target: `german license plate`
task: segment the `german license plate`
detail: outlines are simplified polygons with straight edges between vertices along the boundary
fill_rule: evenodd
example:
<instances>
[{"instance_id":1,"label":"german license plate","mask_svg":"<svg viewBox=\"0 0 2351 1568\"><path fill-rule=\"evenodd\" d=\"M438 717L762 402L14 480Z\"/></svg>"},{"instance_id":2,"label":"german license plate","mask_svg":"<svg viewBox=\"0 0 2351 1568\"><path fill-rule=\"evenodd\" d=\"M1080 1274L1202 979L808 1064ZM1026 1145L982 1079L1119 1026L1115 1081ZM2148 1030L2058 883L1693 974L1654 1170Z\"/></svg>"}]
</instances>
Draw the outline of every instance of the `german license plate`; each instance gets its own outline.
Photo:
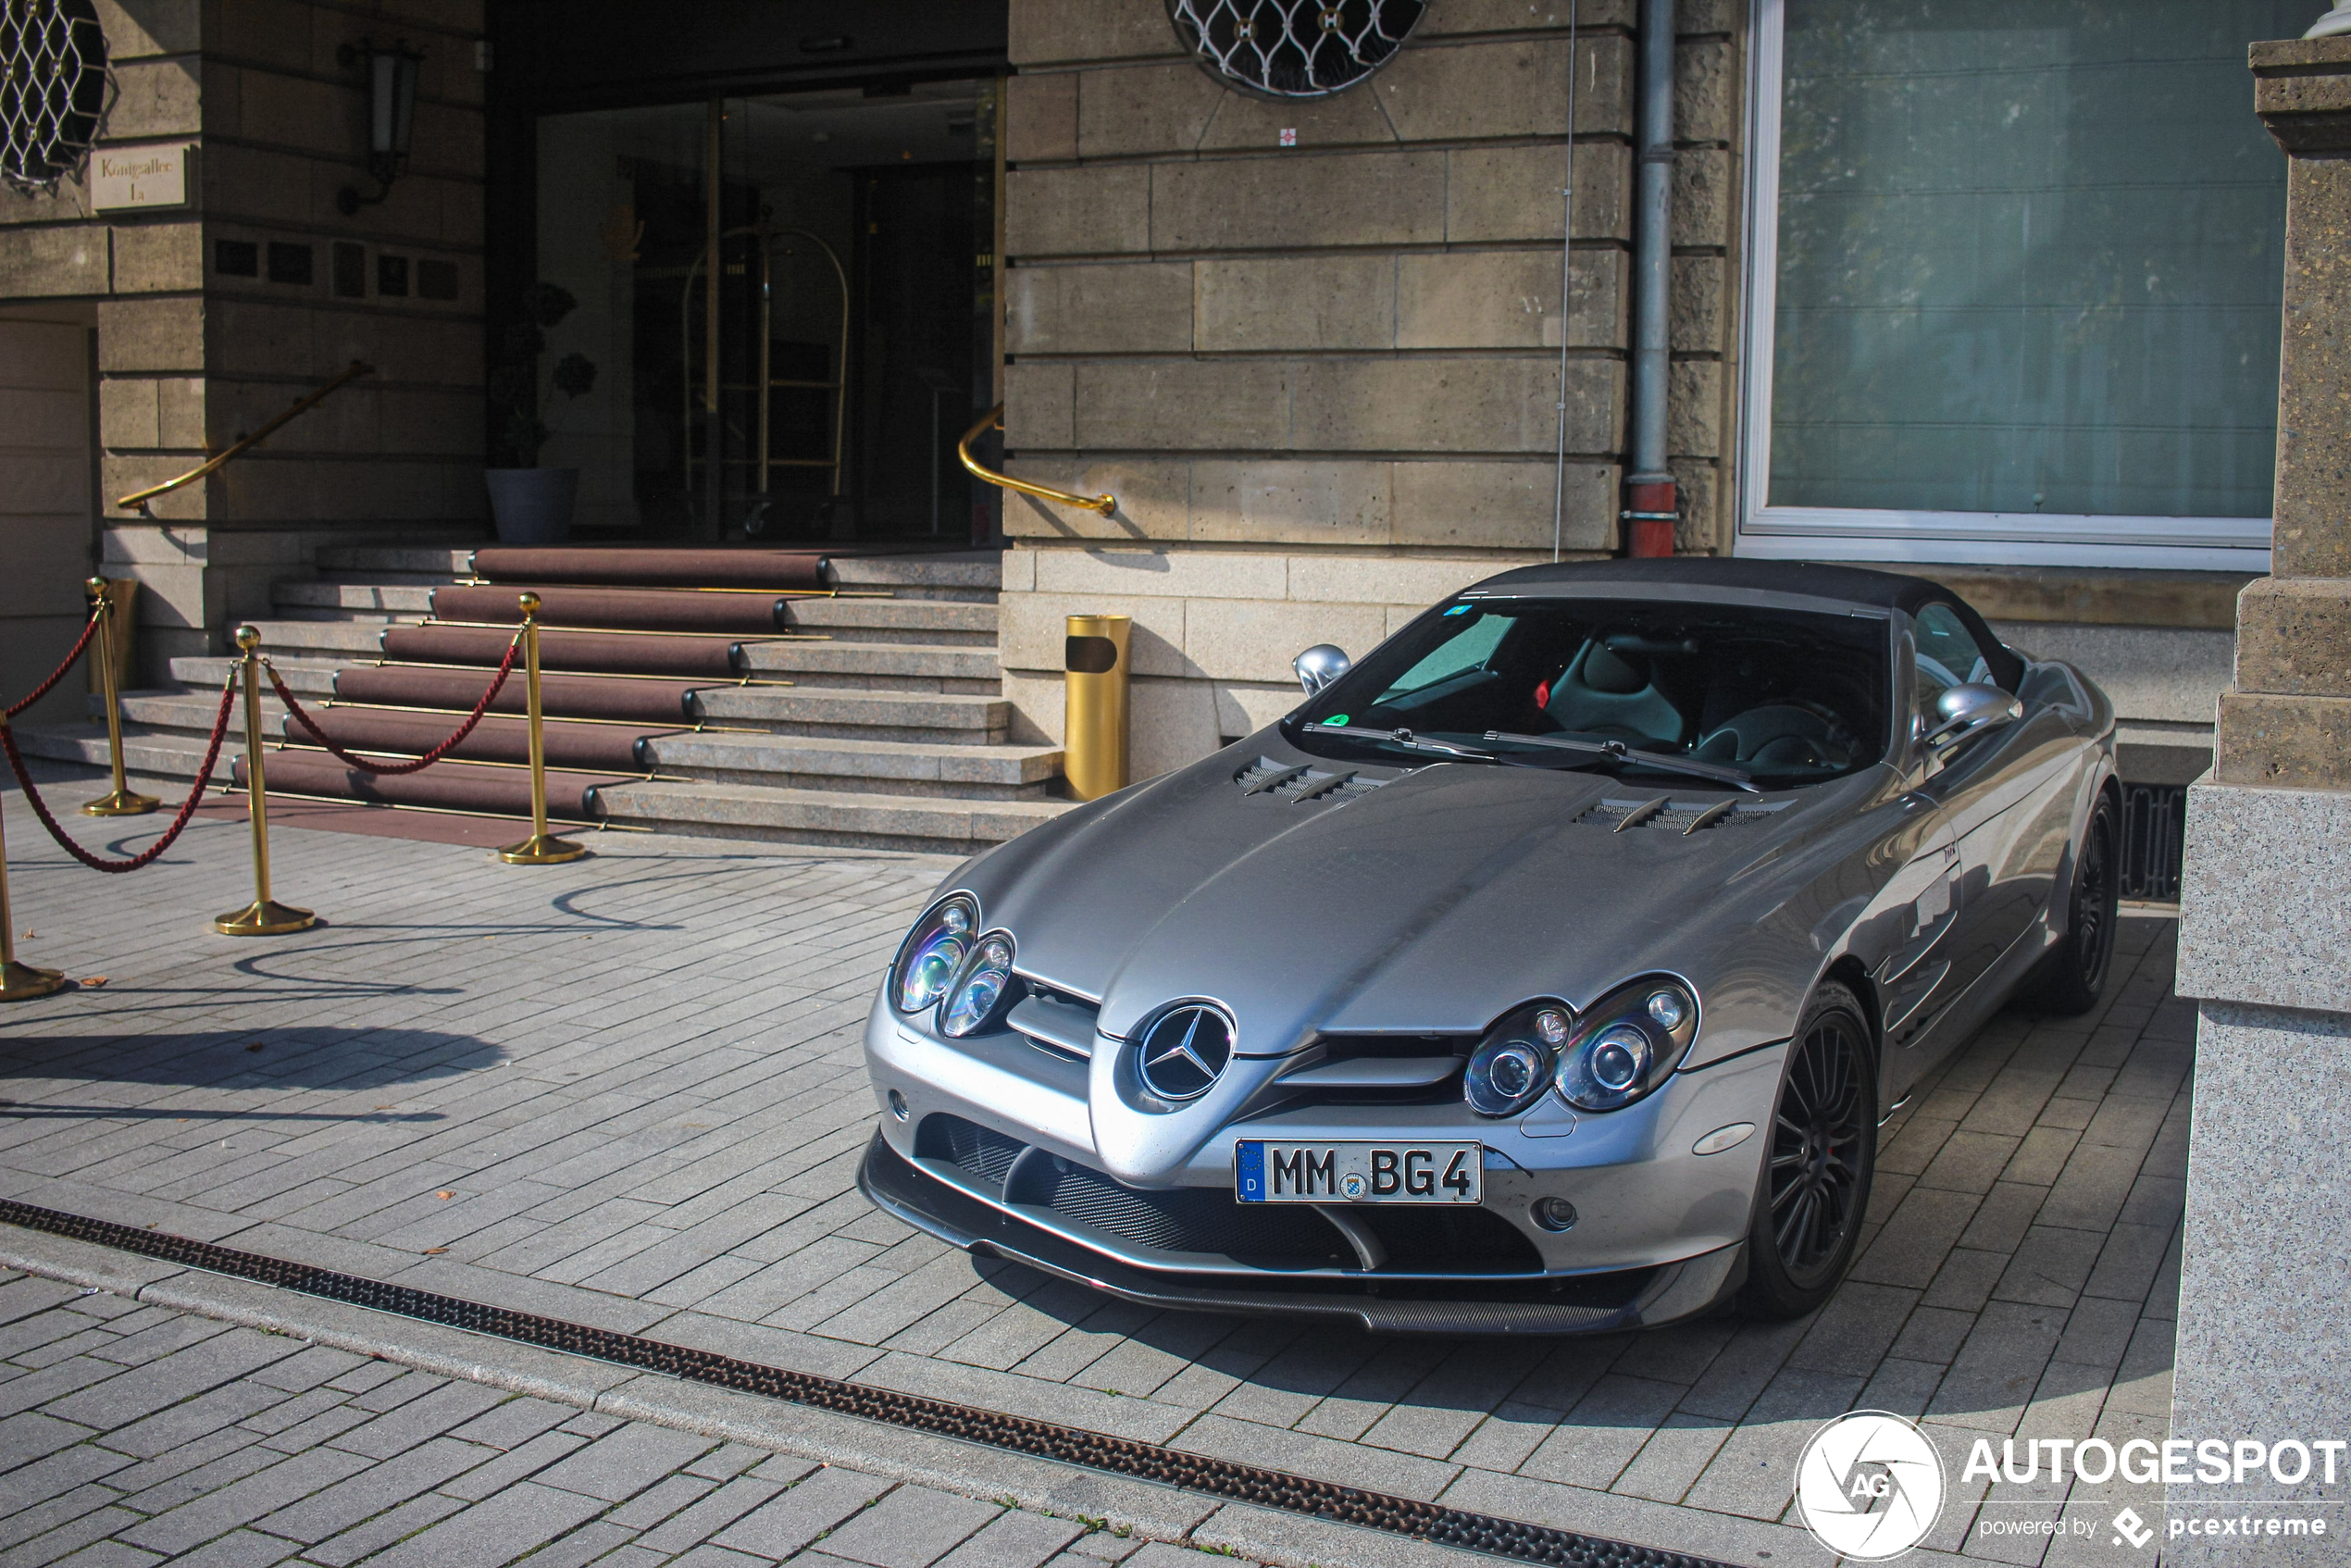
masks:
<instances>
[{"instance_id":1,"label":"german license plate","mask_svg":"<svg viewBox=\"0 0 2351 1568\"><path fill-rule=\"evenodd\" d=\"M1364 1142L1294 1143L1246 1140L1237 1143L1235 1168L1236 1196L1241 1202L1403 1203L1414 1204L1478 1203L1482 1199L1482 1144L1475 1142L1386 1143Z\"/></svg>"}]
</instances>

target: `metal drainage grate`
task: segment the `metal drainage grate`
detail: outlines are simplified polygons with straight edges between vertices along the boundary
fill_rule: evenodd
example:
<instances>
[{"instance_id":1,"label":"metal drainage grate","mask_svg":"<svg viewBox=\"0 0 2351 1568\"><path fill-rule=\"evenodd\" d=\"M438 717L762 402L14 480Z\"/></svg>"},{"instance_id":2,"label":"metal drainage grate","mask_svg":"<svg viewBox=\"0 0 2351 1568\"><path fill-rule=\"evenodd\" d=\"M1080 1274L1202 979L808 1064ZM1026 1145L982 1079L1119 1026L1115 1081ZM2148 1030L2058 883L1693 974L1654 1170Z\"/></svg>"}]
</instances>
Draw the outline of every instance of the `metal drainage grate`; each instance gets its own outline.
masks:
<instances>
[{"instance_id":1,"label":"metal drainage grate","mask_svg":"<svg viewBox=\"0 0 2351 1568\"><path fill-rule=\"evenodd\" d=\"M2155 902L2176 902L2180 897L2184 848L2184 814L2186 788L2183 786L2126 785L2122 788L2121 894L2124 899Z\"/></svg>"},{"instance_id":2,"label":"metal drainage grate","mask_svg":"<svg viewBox=\"0 0 2351 1568\"><path fill-rule=\"evenodd\" d=\"M402 1287L8 1200L0 1200L0 1222L400 1315L624 1365L1161 1483L1200 1493L1556 1568L1727 1568L1712 1560L1459 1510L973 1407L857 1385Z\"/></svg>"}]
</instances>

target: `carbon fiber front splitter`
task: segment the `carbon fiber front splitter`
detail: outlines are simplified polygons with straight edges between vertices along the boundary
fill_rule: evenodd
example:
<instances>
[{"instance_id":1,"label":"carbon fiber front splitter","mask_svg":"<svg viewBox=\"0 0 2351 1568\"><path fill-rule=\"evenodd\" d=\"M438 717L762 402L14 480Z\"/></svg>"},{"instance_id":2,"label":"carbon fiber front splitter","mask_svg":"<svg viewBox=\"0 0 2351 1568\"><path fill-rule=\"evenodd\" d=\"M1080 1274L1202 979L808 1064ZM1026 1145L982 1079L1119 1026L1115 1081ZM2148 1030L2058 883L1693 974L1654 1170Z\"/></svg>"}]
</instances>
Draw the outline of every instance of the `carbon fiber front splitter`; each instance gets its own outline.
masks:
<instances>
[{"instance_id":1,"label":"carbon fiber front splitter","mask_svg":"<svg viewBox=\"0 0 2351 1568\"><path fill-rule=\"evenodd\" d=\"M1371 1276L1336 1280L1325 1289L1270 1276L1263 1288L1238 1284L1227 1276L1153 1271L1094 1251L939 1181L903 1158L877 1133L859 1168L858 1186L870 1201L906 1223L967 1251L1001 1257L1140 1304L1234 1313L1348 1319L1375 1332L1563 1336L1659 1326L1701 1314L1729 1298L1747 1276L1743 1243L1656 1268L1537 1280L1384 1281Z\"/></svg>"}]
</instances>

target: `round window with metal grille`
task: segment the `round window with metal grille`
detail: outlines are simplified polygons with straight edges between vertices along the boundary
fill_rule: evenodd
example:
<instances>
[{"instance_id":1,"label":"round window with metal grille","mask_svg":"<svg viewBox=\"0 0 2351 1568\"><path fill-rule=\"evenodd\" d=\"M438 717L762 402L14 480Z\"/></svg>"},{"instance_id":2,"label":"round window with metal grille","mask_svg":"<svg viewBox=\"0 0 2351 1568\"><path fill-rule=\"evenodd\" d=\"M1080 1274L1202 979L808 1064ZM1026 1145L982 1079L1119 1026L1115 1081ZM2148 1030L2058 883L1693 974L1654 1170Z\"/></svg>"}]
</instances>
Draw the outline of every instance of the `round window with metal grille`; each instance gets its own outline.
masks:
<instances>
[{"instance_id":1,"label":"round window with metal grille","mask_svg":"<svg viewBox=\"0 0 2351 1568\"><path fill-rule=\"evenodd\" d=\"M1228 85L1288 101L1331 95L1366 78L1397 52L1426 8L1424 0L1166 0L1179 36L1203 67Z\"/></svg>"},{"instance_id":2,"label":"round window with metal grille","mask_svg":"<svg viewBox=\"0 0 2351 1568\"><path fill-rule=\"evenodd\" d=\"M106 41L91 0L0 0L0 180L27 192L53 192L59 179L76 170L93 143L106 105L108 80Z\"/></svg>"}]
</instances>

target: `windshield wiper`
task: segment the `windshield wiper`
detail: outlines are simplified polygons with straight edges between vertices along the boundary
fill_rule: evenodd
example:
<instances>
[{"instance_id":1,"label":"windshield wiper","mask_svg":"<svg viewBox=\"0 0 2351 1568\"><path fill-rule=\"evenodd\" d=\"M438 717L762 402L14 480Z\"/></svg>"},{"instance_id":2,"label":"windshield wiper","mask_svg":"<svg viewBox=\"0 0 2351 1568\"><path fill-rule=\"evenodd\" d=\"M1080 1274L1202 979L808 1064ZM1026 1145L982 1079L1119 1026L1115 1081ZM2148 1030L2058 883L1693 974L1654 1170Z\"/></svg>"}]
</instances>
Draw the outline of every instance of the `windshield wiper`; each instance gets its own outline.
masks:
<instances>
[{"instance_id":1,"label":"windshield wiper","mask_svg":"<svg viewBox=\"0 0 2351 1568\"><path fill-rule=\"evenodd\" d=\"M1305 732L1318 734L1337 734L1379 740L1404 748L1469 760L1494 762L1500 760L1496 753L1483 749L1421 738L1409 728L1382 729L1375 727L1311 723L1302 727Z\"/></svg>"},{"instance_id":2,"label":"windshield wiper","mask_svg":"<svg viewBox=\"0 0 2351 1568\"><path fill-rule=\"evenodd\" d=\"M1761 793L1762 790L1744 769L1698 762L1670 754L1636 750L1615 740L1582 740L1558 737L1488 731L1483 737L1486 740L1531 745L1574 752L1637 765L1732 785L1749 792Z\"/></svg>"}]
</instances>

